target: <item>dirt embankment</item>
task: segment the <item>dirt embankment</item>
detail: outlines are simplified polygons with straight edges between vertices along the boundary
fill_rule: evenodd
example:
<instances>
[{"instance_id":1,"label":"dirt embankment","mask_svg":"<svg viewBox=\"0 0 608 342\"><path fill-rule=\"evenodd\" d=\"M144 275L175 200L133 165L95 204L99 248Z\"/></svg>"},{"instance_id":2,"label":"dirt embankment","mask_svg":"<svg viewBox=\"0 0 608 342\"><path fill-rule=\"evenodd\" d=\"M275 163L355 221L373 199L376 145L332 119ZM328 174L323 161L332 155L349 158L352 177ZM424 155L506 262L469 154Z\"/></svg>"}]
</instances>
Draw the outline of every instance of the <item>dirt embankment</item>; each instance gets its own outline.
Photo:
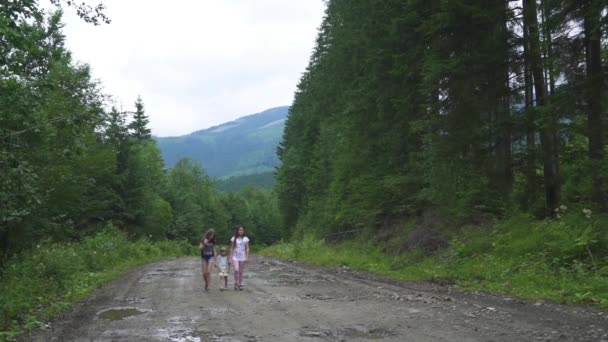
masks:
<instances>
[{"instance_id":1,"label":"dirt embankment","mask_svg":"<svg viewBox=\"0 0 608 342\"><path fill-rule=\"evenodd\" d=\"M218 291L219 280L214 273L214 286L209 293L203 291L199 259L189 258L160 261L136 268L94 293L92 297L78 305L73 311L27 339L38 341L328 341L608 341L608 314L597 310L526 301L508 297L464 292L425 283L403 283L387 281L362 272L353 272L344 268L332 269L306 266L263 257L255 257L248 267L244 291Z\"/></svg>"}]
</instances>

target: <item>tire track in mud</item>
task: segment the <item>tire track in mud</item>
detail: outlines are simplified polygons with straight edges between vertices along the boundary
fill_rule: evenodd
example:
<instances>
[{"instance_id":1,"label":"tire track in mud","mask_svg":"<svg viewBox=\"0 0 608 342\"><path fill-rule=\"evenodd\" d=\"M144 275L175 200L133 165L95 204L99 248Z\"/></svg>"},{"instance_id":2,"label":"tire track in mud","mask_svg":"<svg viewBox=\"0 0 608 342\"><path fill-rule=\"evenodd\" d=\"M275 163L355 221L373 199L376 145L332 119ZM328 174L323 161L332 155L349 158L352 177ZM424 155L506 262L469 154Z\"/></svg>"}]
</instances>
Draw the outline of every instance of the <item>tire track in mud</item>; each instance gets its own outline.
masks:
<instances>
[{"instance_id":1,"label":"tire track in mud","mask_svg":"<svg viewBox=\"0 0 608 342\"><path fill-rule=\"evenodd\" d=\"M93 293L91 297L79 304L69 313L50 324L51 328L23 339L38 341L160 341L193 342L321 341L608 341L608 314L597 310L521 300L514 298L447 289L426 283L395 282L345 268L320 268L255 256L246 269L245 291L219 291L219 278L214 273L212 291L204 293L199 259L193 258L164 260L138 267Z\"/></svg>"}]
</instances>

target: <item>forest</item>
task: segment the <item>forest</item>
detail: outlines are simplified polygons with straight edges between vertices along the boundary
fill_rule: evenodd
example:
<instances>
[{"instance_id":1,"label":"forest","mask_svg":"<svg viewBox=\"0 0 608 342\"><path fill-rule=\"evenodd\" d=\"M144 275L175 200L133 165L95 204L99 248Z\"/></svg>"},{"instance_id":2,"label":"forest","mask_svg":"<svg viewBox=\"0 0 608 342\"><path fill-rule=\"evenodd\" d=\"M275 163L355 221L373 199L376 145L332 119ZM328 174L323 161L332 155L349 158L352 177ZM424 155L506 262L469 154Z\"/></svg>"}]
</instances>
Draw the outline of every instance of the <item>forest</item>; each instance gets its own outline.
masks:
<instances>
[{"instance_id":1,"label":"forest","mask_svg":"<svg viewBox=\"0 0 608 342\"><path fill-rule=\"evenodd\" d=\"M585 208L595 213L606 213L608 209L606 149L606 105L607 20L605 1L537 0L495 2L477 1L399 1L331 0L328 5L309 64L299 84L279 152L282 163L277 176L280 207L286 226L317 229L325 234L348 227L382 227L408 217L419 217L430 211L458 225L508 216L516 212L527 213L538 219L559 217L560 206Z\"/></svg>"},{"instance_id":2,"label":"forest","mask_svg":"<svg viewBox=\"0 0 608 342\"><path fill-rule=\"evenodd\" d=\"M572 302L608 305L608 193L607 130L608 6L605 0L517 0L494 2L475 0L329 0L308 65L299 82L277 153L282 164L276 169L274 188L223 192L200 164L184 158L166 170L159 149L152 138L143 98L134 99L132 108L123 109L91 75L90 66L73 61L62 31L62 9L72 10L92 25L108 24L103 6L78 5L71 1L51 0L56 11L44 12L37 0L0 0L0 271L0 289L17 297L0 296L0 332L36 326L32 317L46 317L62 309L52 306L65 296L73 301L86 295L89 286L72 296L73 284L98 285L108 277L94 273L130 254L139 262L168 255L185 255L207 228L217 228L221 244L227 244L233 225L244 224L255 245L274 245L266 253L332 265L350 265L402 279L448 279L464 286ZM32 291L34 275L55 280ZM108 248L123 251L121 255L105 255ZM69 260L80 254L78 267ZM82 275L67 282L76 270Z\"/></svg>"},{"instance_id":3,"label":"forest","mask_svg":"<svg viewBox=\"0 0 608 342\"><path fill-rule=\"evenodd\" d=\"M260 244L270 244L281 237L277 206L271 191L250 189L235 193L222 193L217 189L215 180L207 175L202 165L183 159L166 171L159 150L152 138L143 100L139 98L134 101L133 107L120 110L111 96L101 90L102 85L91 77L90 66L73 62L62 33L61 10L45 14L36 1L2 1L0 8L0 142L1 189L0 195L0 265L13 256L42 242L75 241L95 234L108 224L118 227L131 238L185 240L195 243L206 230L213 227L218 230L222 245L227 243L235 224L243 224L250 229L252 239ZM103 9L84 5L75 8L84 20L96 24L104 24ZM69 8L67 3L57 3Z\"/></svg>"},{"instance_id":4,"label":"forest","mask_svg":"<svg viewBox=\"0 0 608 342\"><path fill-rule=\"evenodd\" d=\"M274 247L264 253L331 266L350 266L405 280L427 280L536 298L549 298L560 301L608 304L608 205L607 120L608 4L602 0L445 1L441 0L329 0L309 63L300 80L278 152L282 165L278 168L276 188L282 223L294 240Z\"/></svg>"},{"instance_id":5,"label":"forest","mask_svg":"<svg viewBox=\"0 0 608 342\"><path fill-rule=\"evenodd\" d=\"M103 5L93 6L68 1L52 0L53 10L45 11L37 0L0 1L0 340L11 340L24 332L42 326L43 322L65 311L92 291L132 267L161 258L195 255L199 239L210 228L216 228L219 245L228 245L234 225L241 224L247 227L249 236L256 245L270 244L282 238L276 195L270 190L248 188L235 192L220 192L216 180L210 177L200 163L183 158L170 169L165 169L160 150L154 141L142 97L134 99L133 106L122 106L109 94L105 94L100 83L91 76L90 66L73 61L62 31L62 10L75 11L82 20L93 25L104 25L110 22Z\"/></svg>"}]
</instances>

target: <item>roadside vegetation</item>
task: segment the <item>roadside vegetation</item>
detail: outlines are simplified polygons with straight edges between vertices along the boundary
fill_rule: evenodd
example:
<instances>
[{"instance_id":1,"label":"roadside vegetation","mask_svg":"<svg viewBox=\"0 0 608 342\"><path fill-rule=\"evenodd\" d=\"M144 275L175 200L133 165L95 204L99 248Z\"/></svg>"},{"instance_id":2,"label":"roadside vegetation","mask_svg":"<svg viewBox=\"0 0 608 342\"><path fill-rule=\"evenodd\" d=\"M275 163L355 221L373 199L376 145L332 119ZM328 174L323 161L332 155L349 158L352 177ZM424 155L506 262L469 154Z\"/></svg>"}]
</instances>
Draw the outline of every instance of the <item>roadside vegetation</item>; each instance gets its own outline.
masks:
<instances>
[{"instance_id":1,"label":"roadside vegetation","mask_svg":"<svg viewBox=\"0 0 608 342\"><path fill-rule=\"evenodd\" d=\"M0 7L0 336L7 338L39 326L127 268L159 258L190 254L204 230L215 227L224 246L235 224L244 224L254 246L274 244L261 253L328 266L344 265L398 279L428 280L525 297L608 307L608 131L606 124L608 54L606 1L528 0L491 3L479 0L461 2L384 0L330 0L309 63L298 85L278 150L279 159L274 190L241 186L254 179L270 186L270 174L218 182L228 191L223 193L201 164L183 158L166 171L159 148L153 138L142 97L137 98L132 109L121 110L91 75L90 67L75 62L64 40L61 8L74 7L83 20L95 24L109 23L103 8L52 0L56 11L44 11L38 0L27 0Z\"/></svg>"},{"instance_id":2,"label":"roadside vegetation","mask_svg":"<svg viewBox=\"0 0 608 342\"><path fill-rule=\"evenodd\" d=\"M278 150L281 163L276 173L276 189L281 217L290 236L283 243L267 249L265 253L327 265L347 265L401 279L444 279L468 288L515 294L530 298L547 298L568 303L591 303L606 307L608 279L608 181L608 131L606 127L608 51L607 3L593 0L573 1L523 0L491 3L479 0L459 2L386 0L380 3L366 0L329 0L309 64L302 76L286 121L284 138Z\"/></svg>"},{"instance_id":3,"label":"roadside vegetation","mask_svg":"<svg viewBox=\"0 0 608 342\"><path fill-rule=\"evenodd\" d=\"M452 237L445 248L431 254L420 248L405 247L412 230L405 229L386 242L378 242L376 236L363 234L352 240L337 242L315 238L310 235L274 245L259 253L290 260L297 260L317 265L336 267L345 266L355 269L369 271L392 279L430 281L445 285L456 285L464 288L512 295L537 300L548 299L556 302L574 304L589 304L608 309L608 233L608 216L588 218L582 213L565 213L558 221L540 221L521 215L499 223L483 227L466 227Z\"/></svg>"},{"instance_id":4,"label":"roadside vegetation","mask_svg":"<svg viewBox=\"0 0 608 342\"><path fill-rule=\"evenodd\" d=\"M0 284L0 340L8 340L22 333L38 327L44 327L49 319L71 307L74 303L87 297L96 288L115 278L131 267L149 262L155 259L193 255L195 248L186 241L153 241L144 239L130 242L125 233L112 226L107 226L103 231L74 243L61 242L59 243L40 241L35 248L9 259L1 273Z\"/></svg>"}]
</instances>

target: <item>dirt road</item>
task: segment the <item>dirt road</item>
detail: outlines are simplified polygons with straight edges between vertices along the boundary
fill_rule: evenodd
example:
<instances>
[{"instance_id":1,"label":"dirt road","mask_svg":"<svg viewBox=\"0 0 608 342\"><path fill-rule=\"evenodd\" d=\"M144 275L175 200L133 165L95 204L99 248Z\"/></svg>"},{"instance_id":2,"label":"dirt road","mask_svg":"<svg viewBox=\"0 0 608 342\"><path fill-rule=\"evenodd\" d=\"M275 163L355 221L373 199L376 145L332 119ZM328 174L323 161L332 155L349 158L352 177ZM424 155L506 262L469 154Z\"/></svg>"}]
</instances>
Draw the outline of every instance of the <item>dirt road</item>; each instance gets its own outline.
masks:
<instances>
[{"instance_id":1,"label":"dirt road","mask_svg":"<svg viewBox=\"0 0 608 342\"><path fill-rule=\"evenodd\" d=\"M50 328L30 338L36 341L306 341L579 341L608 341L608 313L595 310L526 301L507 297L463 292L431 284L390 282L344 268L317 268L257 256L247 268L244 291L218 291L218 278L214 275L214 286L208 294L203 291L199 260L194 258L166 260L138 267L99 290L63 318L50 324Z\"/></svg>"}]
</instances>

